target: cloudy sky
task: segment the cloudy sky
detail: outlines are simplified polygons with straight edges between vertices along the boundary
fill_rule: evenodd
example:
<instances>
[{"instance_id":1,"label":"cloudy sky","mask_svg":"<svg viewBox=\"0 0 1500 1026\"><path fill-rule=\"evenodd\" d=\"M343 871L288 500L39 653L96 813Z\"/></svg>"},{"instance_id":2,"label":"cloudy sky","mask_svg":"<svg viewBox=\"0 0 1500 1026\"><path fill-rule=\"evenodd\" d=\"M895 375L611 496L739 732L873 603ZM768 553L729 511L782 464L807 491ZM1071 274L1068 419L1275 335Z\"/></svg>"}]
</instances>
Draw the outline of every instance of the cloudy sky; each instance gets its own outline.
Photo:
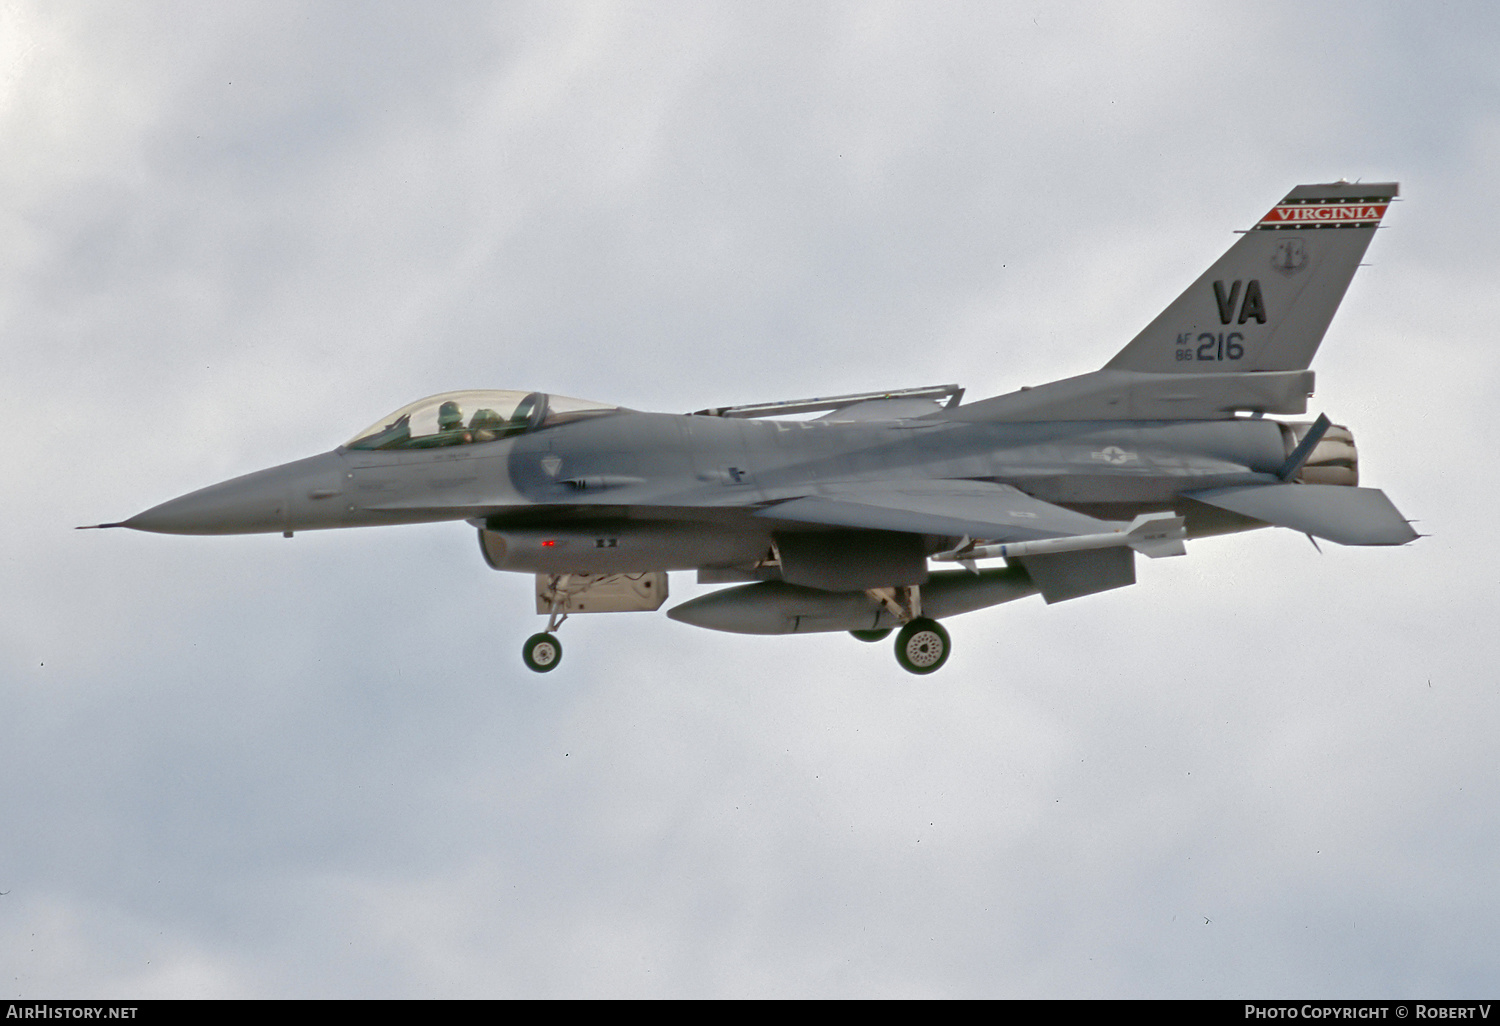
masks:
<instances>
[{"instance_id":1,"label":"cloudy sky","mask_svg":"<svg viewBox=\"0 0 1500 1026\"><path fill-rule=\"evenodd\" d=\"M0 983L14 996L1476 996L1500 990L1500 806L1496 504L1499 287L1500 15L1490 3L880 3L11 3L0 4L0 498ZM1279 530L1196 542L1185 559L1142 562L1138 586L1049 607L1035 599L951 620L956 652L940 674L918 679L847 635L743 639L636 613L569 620L564 665L543 678L521 667L519 643L537 628L528 577L490 572L463 524L240 538L183 538L72 528L121 519L193 488L331 448L382 414L424 394L464 387L539 389L660 411L958 380L975 398L1097 368L1293 185L1346 177L1404 183L1316 362L1319 409L1355 430L1364 472L1431 536L1400 550L1347 550ZM699 590L681 573L673 601Z\"/></svg>"}]
</instances>

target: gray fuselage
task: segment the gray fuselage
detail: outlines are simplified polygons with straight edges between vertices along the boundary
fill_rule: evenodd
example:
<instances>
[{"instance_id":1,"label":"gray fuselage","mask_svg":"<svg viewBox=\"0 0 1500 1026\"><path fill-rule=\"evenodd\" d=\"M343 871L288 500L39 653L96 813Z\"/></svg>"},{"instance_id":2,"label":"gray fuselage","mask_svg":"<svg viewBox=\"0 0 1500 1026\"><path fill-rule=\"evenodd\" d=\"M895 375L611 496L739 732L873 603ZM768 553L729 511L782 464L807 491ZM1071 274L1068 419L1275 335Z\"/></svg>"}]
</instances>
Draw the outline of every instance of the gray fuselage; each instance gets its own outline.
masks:
<instances>
[{"instance_id":1,"label":"gray fuselage","mask_svg":"<svg viewBox=\"0 0 1500 1026\"><path fill-rule=\"evenodd\" d=\"M589 573L747 566L763 559L778 534L825 531L820 525L778 519L769 505L859 482L983 481L1007 484L1044 501L1106 519L1124 520L1143 512L1174 509L1187 517L1190 536L1253 528L1258 522L1180 498L1185 491L1270 482L1288 450L1284 427L1272 420L1243 418L1213 421L976 423L933 417L890 422L776 421L618 411L492 441L438 448L362 451L344 448L221 483L160 505L125 523L140 530L203 534L281 532L464 519L498 534L486 553L496 568L539 573ZM931 553L955 539L928 534L921 543Z\"/></svg>"}]
</instances>

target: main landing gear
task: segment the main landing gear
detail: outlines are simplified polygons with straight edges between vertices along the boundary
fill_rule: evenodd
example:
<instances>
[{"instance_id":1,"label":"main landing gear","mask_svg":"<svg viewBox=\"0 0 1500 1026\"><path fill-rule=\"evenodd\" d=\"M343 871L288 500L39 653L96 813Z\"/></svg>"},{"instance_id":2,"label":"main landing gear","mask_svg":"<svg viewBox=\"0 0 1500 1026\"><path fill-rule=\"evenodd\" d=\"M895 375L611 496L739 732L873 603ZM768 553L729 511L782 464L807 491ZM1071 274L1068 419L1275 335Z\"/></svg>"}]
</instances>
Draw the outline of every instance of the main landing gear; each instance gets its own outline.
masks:
<instances>
[{"instance_id":1,"label":"main landing gear","mask_svg":"<svg viewBox=\"0 0 1500 1026\"><path fill-rule=\"evenodd\" d=\"M948 633L937 621L927 618L916 618L906 624L898 634L895 645L895 652L898 663L909 672L916 674L928 674L934 672L942 666L950 654L951 644Z\"/></svg>"},{"instance_id":2,"label":"main landing gear","mask_svg":"<svg viewBox=\"0 0 1500 1026\"><path fill-rule=\"evenodd\" d=\"M867 594L881 603L891 615L903 624L895 640L895 656L902 668L914 674L925 675L936 671L945 663L951 651L951 641L947 632L936 620L922 616L920 588L916 586L868 589ZM891 633L889 628L850 631L859 641L878 642Z\"/></svg>"}]
</instances>

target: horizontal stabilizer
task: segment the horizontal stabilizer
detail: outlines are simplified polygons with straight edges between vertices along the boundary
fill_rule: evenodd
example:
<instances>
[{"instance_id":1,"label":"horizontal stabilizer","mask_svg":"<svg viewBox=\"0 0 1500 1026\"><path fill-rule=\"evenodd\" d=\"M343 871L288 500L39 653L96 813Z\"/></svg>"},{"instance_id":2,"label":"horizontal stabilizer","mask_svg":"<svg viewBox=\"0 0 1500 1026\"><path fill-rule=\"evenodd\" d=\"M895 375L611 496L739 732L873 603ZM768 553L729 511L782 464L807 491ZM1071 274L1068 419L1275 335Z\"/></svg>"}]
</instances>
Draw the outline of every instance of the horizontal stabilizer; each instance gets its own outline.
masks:
<instances>
[{"instance_id":1,"label":"horizontal stabilizer","mask_svg":"<svg viewBox=\"0 0 1500 1026\"><path fill-rule=\"evenodd\" d=\"M1277 526L1288 528L1344 545L1402 545L1419 537L1382 491L1378 489L1306 484L1271 484L1233 487L1186 493L1185 497Z\"/></svg>"}]
</instances>

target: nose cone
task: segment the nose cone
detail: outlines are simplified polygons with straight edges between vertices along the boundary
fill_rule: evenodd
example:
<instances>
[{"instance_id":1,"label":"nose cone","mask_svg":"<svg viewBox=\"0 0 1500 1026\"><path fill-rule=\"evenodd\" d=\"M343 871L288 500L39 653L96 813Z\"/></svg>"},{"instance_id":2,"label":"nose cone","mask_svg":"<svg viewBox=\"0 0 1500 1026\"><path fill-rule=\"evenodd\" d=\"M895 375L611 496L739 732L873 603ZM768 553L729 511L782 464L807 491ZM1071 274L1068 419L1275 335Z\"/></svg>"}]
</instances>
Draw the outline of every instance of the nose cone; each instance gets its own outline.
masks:
<instances>
[{"instance_id":1,"label":"nose cone","mask_svg":"<svg viewBox=\"0 0 1500 1026\"><path fill-rule=\"evenodd\" d=\"M335 451L238 477L170 500L124 521L120 526L156 533L207 535L280 532L342 526L347 508L343 495L345 480L343 459Z\"/></svg>"}]
</instances>

